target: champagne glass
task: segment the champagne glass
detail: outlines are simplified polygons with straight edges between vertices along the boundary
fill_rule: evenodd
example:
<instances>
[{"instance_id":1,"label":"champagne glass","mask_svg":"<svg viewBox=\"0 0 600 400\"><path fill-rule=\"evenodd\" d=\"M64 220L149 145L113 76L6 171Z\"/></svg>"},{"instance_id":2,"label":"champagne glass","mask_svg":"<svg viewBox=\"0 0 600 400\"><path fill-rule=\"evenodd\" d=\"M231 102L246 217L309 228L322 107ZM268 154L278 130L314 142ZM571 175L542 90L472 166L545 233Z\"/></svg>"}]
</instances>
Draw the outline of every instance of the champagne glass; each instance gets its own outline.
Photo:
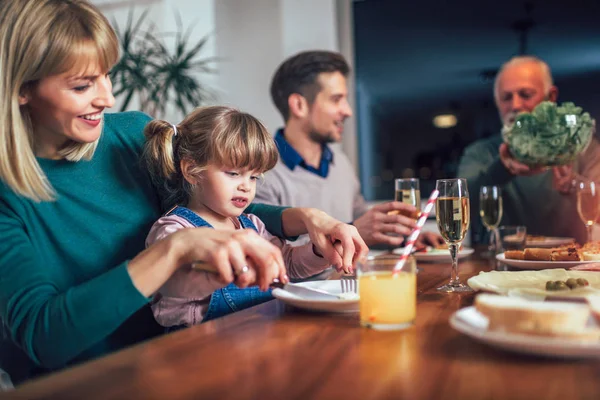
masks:
<instances>
[{"instance_id":1,"label":"champagne glass","mask_svg":"<svg viewBox=\"0 0 600 400\"><path fill-rule=\"evenodd\" d=\"M489 247L492 257L496 252L499 242L497 229L502 217L503 209L501 190L498 186L484 186L480 188L479 207L479 213L483 223L490 235Z\"/></svg>"},{"instance_id":2,"label":"champagne glass","mask_svg":"<svg viewBox=\"0 0 600 400\"><path fill-rule=\"evenodd\" d=\"M587 240L589 243L592 239L592 228L599 216L600 212L600 193L597 192L600 189L596 183L592 181L579 181L577 188L577 208L580 218L586 226L587 232Z\"/></svg>"},{"instance_id":3,"label":"champagne glass","mask_svg":"<svg viewBox=\"0 0 600 400\"><path fill-rule=\"evenodd\" d=\"M439 192L439 196L436 202L436 217L437 223L440 233L448 245L452 261L452 265L451 278L449 283L438 288L436 290L447 292L469 292L473 290L470 287L459 282L458 271L457 253L468 229L470 221L470 204L466 179L445 179L436 181L436 188Z\"/></svg>"}]
</instances>

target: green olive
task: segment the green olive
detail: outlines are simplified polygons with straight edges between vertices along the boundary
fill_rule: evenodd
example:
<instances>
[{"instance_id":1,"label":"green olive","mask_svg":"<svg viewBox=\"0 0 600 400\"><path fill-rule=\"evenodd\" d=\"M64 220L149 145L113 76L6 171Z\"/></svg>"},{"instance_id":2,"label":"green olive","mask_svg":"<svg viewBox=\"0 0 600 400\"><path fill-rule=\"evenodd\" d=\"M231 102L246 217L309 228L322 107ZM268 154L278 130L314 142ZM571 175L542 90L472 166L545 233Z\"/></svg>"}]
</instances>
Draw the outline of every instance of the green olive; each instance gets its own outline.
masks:
<instances>
[{"instance_id":1,"label":"green olive","mask_svg":"<svg viewBox=\"0 0 600 400\"><path fill-rule=\"evenodd\" d=\"M558 282L555 282L556 287L555 290L569 290L569 288L565 282L561 281L556 281Z\"/></svg>"},{"instance_id":2,"label":"green olive","mask_svg":"<svg viewBox=\"0 0 600 400\"><path fill-rule=\"evenodd\" d=\"M555 283L552 281L547 281L546 284L546 290L551 291L555 290Z\"/></svg>"},{"instance_id":3,"label":"green olive","mask_svg":"<svg viewBox=\"0 0 600 400\"><path fill-rule=\"evenodd\" d=\"M566 285L571 289L575 289L578 285L577 279L573 278L569 278L566 282Z\"/></svg>"},{"instance_id":4,"label":"green olive","mask_svg":"<svg viewBox=\"0 0 600 400\"><path fill-rule=\"evenodd\" d=\"M579 278L576 280L578 285L583 286L588 286L589 284L589 283L586 279L580 278Z\"/></svg>"}]
</instances>

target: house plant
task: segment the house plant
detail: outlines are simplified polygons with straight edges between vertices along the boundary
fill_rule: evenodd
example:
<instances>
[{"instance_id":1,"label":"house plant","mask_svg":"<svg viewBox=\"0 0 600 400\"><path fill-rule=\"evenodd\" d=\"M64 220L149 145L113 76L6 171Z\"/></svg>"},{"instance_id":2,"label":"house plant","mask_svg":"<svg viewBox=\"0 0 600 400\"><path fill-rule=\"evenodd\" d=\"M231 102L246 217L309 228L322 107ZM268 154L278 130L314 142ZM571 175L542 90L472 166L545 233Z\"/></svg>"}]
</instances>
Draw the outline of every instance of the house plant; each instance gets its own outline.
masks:
<instances>
[{"instance_id":1,"label":"house plant","mask_svg":"<svg viewBox=\"0 0 600 400\"><path fill-rule=\"evenodd\" d=\"M210 37L205 36L196 41L192 41L192 28L181 28L174 32L157 32L156 25L146 22L148 11L143 12L135 21L131 10L126 25L122 30L115 21L113 24L121 45L121 58L111 71L115 97L123 99L120 111L126 110L135 98L139 101L139 108L153 117L163 117L168 106L172 105L182 116L187 114L189 110L204 103L213 97L211 91L200 79L202 73L213 73L216 59L199 57ZM176 26L182 27L181 18L176 14L177 22ZM168 39L172 39L170 44Z\"/></svg>"}]
</instances>

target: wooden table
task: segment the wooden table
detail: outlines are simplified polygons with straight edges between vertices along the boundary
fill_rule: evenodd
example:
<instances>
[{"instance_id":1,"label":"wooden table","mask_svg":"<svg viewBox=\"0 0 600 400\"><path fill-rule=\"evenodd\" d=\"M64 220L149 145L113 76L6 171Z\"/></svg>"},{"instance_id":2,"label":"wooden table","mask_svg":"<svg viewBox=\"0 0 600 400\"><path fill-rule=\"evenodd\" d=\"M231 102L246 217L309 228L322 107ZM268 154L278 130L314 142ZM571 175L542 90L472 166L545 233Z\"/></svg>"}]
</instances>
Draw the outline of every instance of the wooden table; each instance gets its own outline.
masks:
<instances>
[{"instance_id":1,"label":"wooden table","mask_svg":"<svg viewBox=\"0 0 600 400\"><path fill-rule=\"evenodd\" d=\"M468 399L600 399L600 361L567 361L517 355L491 348L453 330L447 323L451 313L473 303L473 294L440 294L434 289L449 278L449 264L419 264L423 270L418 276L418 305L416 326L405 331L387 332L375 331L359 327L357 315L338 315L303 312L274 301L198 326L171 334L77 367L23 385L6 398L108 399L119 398L144 399ZM489 268L487 262L473 258L460 262L462 280Z\"/></svg>"}]
</instances>

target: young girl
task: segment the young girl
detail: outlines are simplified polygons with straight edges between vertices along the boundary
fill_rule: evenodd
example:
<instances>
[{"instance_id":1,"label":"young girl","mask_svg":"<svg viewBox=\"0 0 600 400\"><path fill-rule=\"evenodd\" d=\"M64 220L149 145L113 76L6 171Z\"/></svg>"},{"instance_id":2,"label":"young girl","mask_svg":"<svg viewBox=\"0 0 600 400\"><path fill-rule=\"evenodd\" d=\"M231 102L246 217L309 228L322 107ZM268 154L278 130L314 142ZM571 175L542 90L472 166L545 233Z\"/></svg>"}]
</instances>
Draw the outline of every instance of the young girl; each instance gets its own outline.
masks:
<instances>
[{"instance_id":1,"label":"young girl","mask_svg":"<svg viewBox=\"0 0 600 400\"><path fill-rule=\"evenodd\" d=\"M196 227L211 227L217 229L252 229L281 249L290 275L294 278L305 278L324 270L330 263L315 253L312 243L297 247L289 246L282 240L270 234L261 220L252 214L243 214L244 210L254 199L257 182L262 174L275 166L278 154L274 141L263 125L253 116L228 107L215 106L196 109L177 126L158 120L149 123L145 129L146 141L143 157L155 183L163 189L168 203L177 204L153 225L146 241L148 246L180 229ZM240 288L232 283L226 286L210 273L195 271L189 266L177 271L158 292L153 301L153 311L157 322L166 327L196 324L262 303L273 298L268 289L268 281L259 287ZM237 276L250 273L244 258L231 262Z\"/></svg>"}]
</instances>

